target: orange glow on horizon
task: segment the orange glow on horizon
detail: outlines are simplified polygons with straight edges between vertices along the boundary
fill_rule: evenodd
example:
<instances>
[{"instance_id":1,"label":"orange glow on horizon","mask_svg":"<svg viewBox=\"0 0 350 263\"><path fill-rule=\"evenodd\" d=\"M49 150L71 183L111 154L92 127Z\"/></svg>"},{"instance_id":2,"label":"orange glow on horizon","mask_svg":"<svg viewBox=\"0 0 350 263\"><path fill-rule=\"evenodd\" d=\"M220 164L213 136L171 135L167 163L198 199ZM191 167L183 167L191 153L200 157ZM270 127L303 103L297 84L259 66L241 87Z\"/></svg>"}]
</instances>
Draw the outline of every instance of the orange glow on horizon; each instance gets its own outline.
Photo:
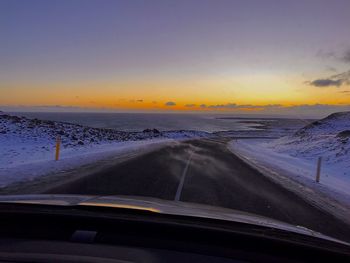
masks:
<instances>
[{"instance_id":1,"label":"orange glow on horizon","mask_svg":"<svg viewBox=\"0 0 350 263\"><path fill-rule=\"evenodd\" d=\"M15 106L53 106L57 105L79 107L90 109L99 109L152 111L243 111L261 111L264 105L278 104L285 106L291 106L307 104L329 104L333 105L350 104L350 96L339 92L339 88L320 89L303 84L302 79L293 77L282 78L277 76L264 75L246 76L207 77L178 80L131 81L110 83L92 82L79 82L68 84L64 82L53 83L38 83L26 84L20 83L8 85L1 84L0 88L4 91L0 99L0 105ZM234 107L208 107L215 105L225 105L230 103L241 105L253 105L253 107L242 107L238 109ZM175 102L174 106L167 106L166 102ZM204 103L207 107L200 107ZM349 86L341 88L346 90ZM185 106L196 104L192 107Z\"/></svg>"}]
</instances>

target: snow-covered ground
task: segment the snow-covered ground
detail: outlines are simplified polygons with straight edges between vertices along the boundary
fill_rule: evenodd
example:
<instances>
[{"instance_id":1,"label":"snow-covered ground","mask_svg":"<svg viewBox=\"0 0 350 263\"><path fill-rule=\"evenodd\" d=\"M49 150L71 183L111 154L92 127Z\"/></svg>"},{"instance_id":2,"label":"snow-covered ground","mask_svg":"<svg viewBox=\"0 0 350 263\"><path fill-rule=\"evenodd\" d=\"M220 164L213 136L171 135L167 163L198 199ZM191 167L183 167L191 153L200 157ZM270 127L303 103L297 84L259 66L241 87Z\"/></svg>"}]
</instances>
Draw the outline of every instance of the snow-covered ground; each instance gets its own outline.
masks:
<instances>
[{"instance_id":1,"label":"snow-covered ground","mask_svg":"<svg viewBox=\"0 0 350 263\"><path fill-rule=\"evenodd\" d=\"M326 195L350 207L350 112L342 112L333 114L321 120L312 123L299 130L292 135L283 137L275 140L235 140L231 142L229 146L230 150L236 153L250 162L276 176L285 176L299 182L306 187L304 191L307 195L308 188ZM317 163L318 157L322 157L321 177L319 183L315 182Z\"/></svg>"},{"instance_id":2,"label":"snow-covered ground","mask_svg":"<svg viewBox=\"0 0 350 263\"><path fill-rule=\"evenodd\" d=\"M145 130L142 132L123 132L110 129L104 129L94 128L68 123L48 121L8 115L0 112L0 188L19 181L31 180L39 176L64 170L73 168L109 157L132 152L137 152L144 149L152 149L156 146L176 140L191 138L206 137L211 135L207 133L198 131L173 131L161 132L151 129ZM54 161L55 153L55 142L58 135L60 136L62 141L59 162Z\"/></svg>"}]
</instances>

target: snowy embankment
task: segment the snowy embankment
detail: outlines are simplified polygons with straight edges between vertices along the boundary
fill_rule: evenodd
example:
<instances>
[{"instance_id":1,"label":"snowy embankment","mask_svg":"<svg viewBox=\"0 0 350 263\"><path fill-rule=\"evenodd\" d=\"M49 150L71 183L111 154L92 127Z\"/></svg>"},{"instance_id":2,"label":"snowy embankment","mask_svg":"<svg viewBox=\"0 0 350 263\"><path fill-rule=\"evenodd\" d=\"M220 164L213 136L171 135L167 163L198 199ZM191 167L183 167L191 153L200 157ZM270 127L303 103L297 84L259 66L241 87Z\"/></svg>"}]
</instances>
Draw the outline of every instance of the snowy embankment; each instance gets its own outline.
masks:
<instances>
[{"instance_id":1,"label":"snowy embankment","mask_svg":"<svg viewBox=\"0 0 350 263\"><path fill-rule=\"evenodd\" d=\"M30 180L40 176L74 168L113 156L150 150L161 145L177 140L210 136L210 134L204 132L190 131L176 131L160 132L154 129L148 129L141 132L123 132L110 129L104 129L94 128L68 123L48 121L8 115L0 113L0 188L16 182ZM56 137L59 135L61 139L60 161L54 161Z\"/></svg>"},{"instance_id":2,"label":"snowy embankment","mask_svg":"<svg viewBox=\"0 0 350 263\"><path fill-rule=\"evenodd\" d=\"M229 146L230 150L236 153L257 167L269 172L275 176L284 176L300 183L299 188L301 194L308 195L310 191L315 191L340 202L350 208L350 112L342 112L333 114L324 119L314 122L299 130L292 135L273 140L244 140L232 141ZM322 157L321 176L319 184L315 182L318 157ZM305 186L304 190L301 186Z\"/></svg>"}]
</instances>

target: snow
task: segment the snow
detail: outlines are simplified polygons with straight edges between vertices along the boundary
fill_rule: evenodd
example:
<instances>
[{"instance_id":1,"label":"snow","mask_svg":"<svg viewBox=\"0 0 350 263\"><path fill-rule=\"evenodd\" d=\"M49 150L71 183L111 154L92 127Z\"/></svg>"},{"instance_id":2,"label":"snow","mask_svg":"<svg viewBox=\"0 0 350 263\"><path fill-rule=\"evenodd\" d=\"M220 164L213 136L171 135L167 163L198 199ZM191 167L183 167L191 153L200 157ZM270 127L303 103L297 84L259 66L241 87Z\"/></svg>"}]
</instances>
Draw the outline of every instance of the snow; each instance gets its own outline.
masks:
<instances>
[{"instance_id":1,"label":"snow","mask_svg":"<svg viewBox=\"0 0 350 263\"><path fill-rule=\"evenodd\" d=\"M101 160L145 152L179 140L212 136L212 134L199 131L189 131L185 130L160 132L154 129L148 129L141 132L124 132L111 129L102 129L61 122L46 121L2 114L0 112L0 187L5 187L13 183L36 179L41 176L53 174L72 169ZM264 124L271 126L267 133L279 134L290 134L275 140L269 139L241 139L232 141L229 146L231 150L258 168L262 168L268 171L275 178L288 178L300 183L303 187L300 195L310 194L310 189L337 200L341 203L350 206L350 112L333 114L326 118L312 123L292 133L290 132L301 123L280 120ZM54 161L55 149L55 139L58 134L62 137L62 143L59 161ZM319 155L323 158L320 183L315 182L316 165ZM281 183L288 184L292 182L282 179ZM274 128L277 132L273 133Z\"/></svg>"},{"instance_id":2,"label":"snow","mask_svg":"<svg viewBox=\"0 0 350 263\"><path fill-rule=\"evenodd\" d=\"M207 133L198 131L173 131L161 132L149 129L142 132L124 132L108 129L91 128L86 126L60 122L46 121L2 114L0 114L0 187L4 187L12 183L21 181L32 180L40 176L59 172L64 170L76 168L83 165L110 157L149 150L164 144L178 140L211 136ZM54 161L55 151L55 142L58 134L62 141L59 161Z\"/></svg>"},{"instance_id":3,"label":"snow","mask_svg":"<svg viewBox=\"0 0 350 263\"><path fill-rule=\"evenodd\" d=\"M100 145L92 147L81 147L78 149L70 149L63 151L60 160L56 161L52 158L37 160L29 158L28 160L13 164L10 166L2 166L0 169L0 187L4 187L12 183L31 180L41 176L65 171L108 158L125 156L126 154L139 153L146 149L148 150L155 149L155 146L159 146L171 141L171 139L150 139L148 140L136 141L118 142Z\"/></svg>"},{"instance_id":4,"label":"snow","mask_svg":"<svg viewBox=\"0 0 350 263\"><path fill-rule=\"evenodd\" d=\"M274 143L263 139L259 140L249 139L251 140L239 140L230 142L230 149L236 153L237 153L256 163L260 163L261 165L266 166L280 170L285 170L286 174L292 175L294 179L299 179L300 181L315 185L315 180L317 164L317 160L294 157L286 153L280 153L275 151L270 145ZM321 181L317 184L338 192L344 195L348 195L350 200L350 179L349 172L342 168L348 164L339 163L335 164L323 163L321 170Z\"/></svg>"},{"instance_id":5,"label":"snow","mask_svg":"<svg viewBox=\"0 0 350 263\"><path fill-rule=\"evenodd\" d=\"M271 143L269 147L280 153L286 153L292 156L312 161L319 157L322 157L325 164L334 167L333 173L337 173L337 177L342 176L349 179L350 177L350 112L344 112L333 114L322 120L317 121L299 130L291 136L284 137Z\"/></svg>"},{"instance_id":6,"label":"snow","mask_svg":"<svg viewBox=\"0 0 350 263\"><path fill-rule=\"evenodd\" d=\"M314 122L295 132L294 134L273 140L263 139L258 139L234 140L230 142L229 149L260 170L267 171L273 179L279 180L281 182L281 178L286 177L297 182L302 189L299 194L304 195L308 195L311 191L319 193L340 203L350 209L350 112L342 112L333 114L324 119ZM315 182L318 157L322 157L321 177L319 183ZM282 180L282 183L288 183L288 180Z\"/></svg>"}]
</instances>

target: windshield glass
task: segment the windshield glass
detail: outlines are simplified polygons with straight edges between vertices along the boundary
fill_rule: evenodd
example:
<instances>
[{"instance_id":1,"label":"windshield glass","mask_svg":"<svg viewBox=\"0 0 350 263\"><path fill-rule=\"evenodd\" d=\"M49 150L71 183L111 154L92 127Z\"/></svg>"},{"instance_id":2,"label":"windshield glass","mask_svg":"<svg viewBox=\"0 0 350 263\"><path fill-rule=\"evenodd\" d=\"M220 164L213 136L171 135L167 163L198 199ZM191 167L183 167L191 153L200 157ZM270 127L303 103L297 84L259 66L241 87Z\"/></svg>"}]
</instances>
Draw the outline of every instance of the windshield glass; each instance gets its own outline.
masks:
<instances>
[{"instance_id":1,"label":"windshield glass","mask_svg":"<svg viewBox=\"0 0 350 263\"><path fill-rule=\"evenodd\" d=\"M126 196L141 199L153 198L178 204L190 204L196 207L229 208L234 213L243 212L306 228L346 241L350 239L350 0L310 1L228 1L224 0L118 1L77 0L73 1L0 0L0 200L6 195L52 194L63 195Z\"/></svg>"}]
</instances>

